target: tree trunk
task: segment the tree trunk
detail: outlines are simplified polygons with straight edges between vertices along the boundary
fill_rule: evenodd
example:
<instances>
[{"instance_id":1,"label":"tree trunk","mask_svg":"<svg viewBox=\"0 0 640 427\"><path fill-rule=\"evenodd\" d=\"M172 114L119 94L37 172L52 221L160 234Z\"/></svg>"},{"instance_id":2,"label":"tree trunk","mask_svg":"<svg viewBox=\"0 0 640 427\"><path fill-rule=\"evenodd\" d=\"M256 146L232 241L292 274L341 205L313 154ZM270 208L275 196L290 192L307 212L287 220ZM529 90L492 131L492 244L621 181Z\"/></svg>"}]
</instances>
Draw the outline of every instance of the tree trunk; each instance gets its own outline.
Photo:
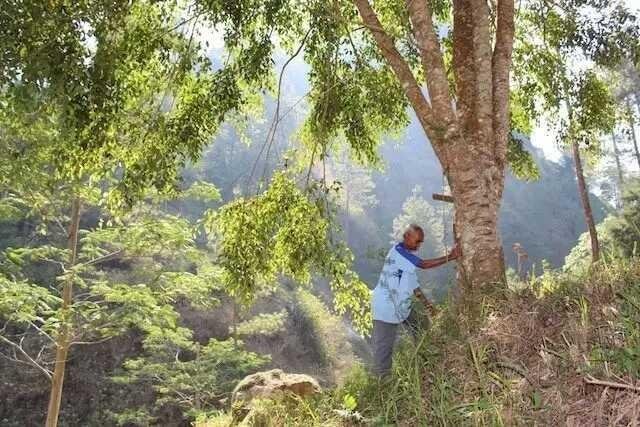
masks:
<instances>
[{"instance_id":1,"label":"tree trunk","mask_svg":"<svg viewBox=\"0 0 640 427\"><path fill-rule=\"evenodd\" d=\"M572 144L572 149L575 165L578 187L583 207L586 222L590 235L592 254L592 262L594 263L598 261L600 257L600 251L596 227L591 207L587 188L584 176L578 143L574 141Z\"/></svg>"},{"instance_id":2,"label":"tree trunk","mask_svg":"<svg viewBox=\"0 0 640 427\"><path fill-rule=\"evenodd\" d=\"M615 132L611 133L612 140L614 156L618 177L618 183L617 208L622 208L622 191L624 183L624 180L622 168L620 161L620 154L617 146Z\"/></svg>"},{"instance_id":3,"label":"tree trunk","mask_svg":"<svg viewBox=\"0 0 640 427\"><path fill-rule=\"evenodd\" d=\"M74 279L73 274L68 277L63 286L63 300L61 318L61 328L59 333L56 338L56 353L54 373L52 379L51 391L46 420L46 427L56 427L58 422L67 356L71 341L70 314L70 307L72 303L73 281ZM78 234L81 204L80 199L75 198L72 204L71 222L69 227L68 248L70 250L69 269L76 265Z\"/></svg>"},{"instance_id":4,"label":"tree trunk","mask_svg":"<svg viewBox=\"0 0 640 427\"><path fill-rule=\"evenodd\" d=\"M637 136L635 129L635 123L632 109L629 101L627 98L627 105L629 117L629 126L631 130L632 139L634 148L634 152L639 169L640 167L640 152L638 148ZM638 110L640 114L640 105L638 105Z\"/></svg>"},{"instance_id":5,"label":"tree trunk","mask_svg":"<svg viewBox=\"0 0 640 427\"><path fill-rule=\"evenodd\" d=\"M454 199L456 240L461 246L463 255L458 264L458 276L462 285L468 288L477 288L506 282L503 250L498 228L498 218L500 206L500 198L497 194L502 193L502 183L492 181L492 168L470 153L470 149L451 157L449 180Z\"/></svg>"}]
</instances>

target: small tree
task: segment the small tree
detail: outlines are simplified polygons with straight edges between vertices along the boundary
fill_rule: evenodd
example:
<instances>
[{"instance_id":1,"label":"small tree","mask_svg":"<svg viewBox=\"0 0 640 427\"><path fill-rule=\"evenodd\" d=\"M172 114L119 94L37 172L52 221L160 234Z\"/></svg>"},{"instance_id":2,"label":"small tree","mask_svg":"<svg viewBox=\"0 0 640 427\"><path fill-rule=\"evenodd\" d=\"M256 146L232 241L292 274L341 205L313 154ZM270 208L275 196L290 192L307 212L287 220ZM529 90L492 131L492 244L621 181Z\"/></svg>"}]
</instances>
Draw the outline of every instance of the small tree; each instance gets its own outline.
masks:
<instances>
[{"instance_id":1,"label":"small tree","mask_svg":"<svg viewBox=\"0 0 640 427\"><path fill-rule=\"evenodd\" d=\"M425 234L425 243L429 256L440 256L445 252L446 248L450 243L445 240L447 235L451 241L452 237L450 230L451 228L451 209L447 206L441 206L439 210L421 196L421 186L417 186L412 190L412 194L404 202L400 214L394 218L392 226L392 238L396 241L401 241L403 234L409 225L414 223L423 227Z\"/></svg>"},{"instance_id":2,"label":"small tree","mask_svg":"<svg viewBox=\"0 0 640 427\"><path fill-rule=\"evenodd\" d=\"M544 111L553 114L558 140L564 145L570 147L574 160L579 193L583 207L585 219L591 238L592 258L595 263L600 257L597 233L590 204L588 189L584 175L581 151L588 148L592 154L598 153L599 138L604 134L610 133L615 122L615 104L609 89L602 81L597 65L611 67L627 58L638 59L640 50L637 40L638 28L627 23L634 21L632 14L622 6L606 2L600 6L612 12L605 21L597 22L580 8L584 6L592 6L590 2L570 2L562 7L548 2L543 2L527 10L521 18L526 28L536 32L537 37L522 38L516 47L514 61L523 71L518 74L518 85L525 109L530 116L537 116ZM625 45L617 42L621 40L630 41Z\"/></svg>"},{"instance_id":3,"label":"small tree","mask_svg":"<svg viewBox=\"0 0 640 427\"><path fill-rule=\"evenodd\" d=\"M122 220L121 225L103 226L92 230L78 229L79 243L75 252L75 262L72 266L66 262L70 250L55 246L56 236L49 232L44 243L18 248L9 248L3 253L0 280L0 315L5 321L0 337L9 357L21 363L27 363L53 381L61 357L60 348L64 345L65 355L86 345L101 342L131 330L136 330L143 334L146 346L164 344L187 348L191 345L191 331L180 326L179 315L174 306L175 301L184 300L200 307L210 307L216 303L215 293L217 289L216 272L205 253L197 249L193 237L195 228L186 221L166 215L138 211ZM67 304L58 294L55 283L71 283L76 291ZM124 275L108 266L115 261L132 268L137 274ZM51 275L42 277L42 265L50 265ZM63 333L65 338L64 344L59 339ZM196 273L187 272L187 266Z\"/></svg>"},{"instance_id":4,"label":"small tree","mask_svg":"<svg viewBox=\"0 0 640 427\"><path fill-rule=\"evenodd\" d=\"M195 418L201 414L221 407L240 378L262 366L270 359L242 349L242 342L231 339L222 341L212 339L205 345L194 343L190 346L173 346L166 342L145 346L145 352L142 357L126 360L122 374L114 377L114 381L120 384L133 384L137 383L148 384L154 389L157 395L154 405L154 413L167 405L173 405L179 408L190 418ZM130 422L141 415L140 411L127 411L115 415L120 425ZM144 418L153 420L153 413L144 412Z\"/></svg>"}]
</instances>

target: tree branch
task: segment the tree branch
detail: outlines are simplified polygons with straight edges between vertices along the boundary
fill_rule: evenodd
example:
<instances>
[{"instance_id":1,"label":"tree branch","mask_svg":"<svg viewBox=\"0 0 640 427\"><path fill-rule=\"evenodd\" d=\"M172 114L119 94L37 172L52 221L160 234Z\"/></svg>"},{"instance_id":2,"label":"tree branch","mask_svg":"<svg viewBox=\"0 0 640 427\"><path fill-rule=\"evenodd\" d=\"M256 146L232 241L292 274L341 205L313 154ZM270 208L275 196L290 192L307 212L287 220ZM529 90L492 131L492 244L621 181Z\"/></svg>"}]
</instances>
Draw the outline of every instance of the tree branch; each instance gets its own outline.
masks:
<instances>
[{"instance_id":1,"label":"tree branch","mask_svg":"<svg viewBox=\"0 0 640 427\"><path fill-rule=\"evenodd\" d=\"M493 124L495 143L495 156L499 170L504 170L506 159L507 146L510 130L509 89L509 74L512 61L512 55L515 29L514 20L514 0L499 0L497 7L497 24L496 41L493 53L492 62L493 84Z\"/></svg>"},{"instance_id":2,"label":"tree branch","mask_svg":"<svg viewBox=\"0 0 640 427\"><path fill-rule=\"evenodd\" d=\"M69 346L80 345L91 345L103 343L108 341L114 338L114 336L110 336L99 340L93 341L74 341L70 342Z\"/></svg>"},{"instance_id":3,"label":"tree branch","mask_svg":"<svg viewBox=\"0 0 640 427\"><path fill-rule=\"evenodd\" d=\"M33 323L34 322L29 321L30 326L31 326L35 329L41 334L51 341L54 345L56 344L55 340L46 332L42 329Z\"/></svg>"},{"instance_id":4,"label":"tree branch","mask_svg":"<svg viewBox=\"0 0 640 427\"><path fill-rule=\"evenodd\" d=\"M433 136L435 130L443 125L438 126L429 102L427 101L410 68L395 46L393 39L389 36L383 28L375 12L372 8L367 0L353 0L359 12L364 24L371 32L377 45L385 59L396 75L406 95L423 127L429 136Z\"/></svg>"},{"instance_id":5,"label":"tree branch","mask_svg":"<svg viewBox=\"0 0 640 427\"><path fill-rule=\"evenodd\" d=\"M84 263L78 264L78 267L84 267L94 265L111 260L121 255L124 251L124 249L121 249L108 254L107 254L91 260Z\"/></svg>"},{"instance_id":6,"label":"tree branch","mask_svg":"<svg viewBox=\"0 0 640 427\"><path fill-rule=\"evenodd\" d=\"M631 390L636 392L640 392L640 387L624 383L613 382L601 380L597 379L590 375L588 375L583 379L586 383L594 385L599 385L608 387L624 389Z\"/></svg>"},{"instance_id":7,"label":"tree branch","mask_svg":"<svg viewBox=\"0 0 640 427\"><path fill-rule=\"evenodd\" d=\"M18 351L28 362L28 364L34 367L44 374L50 381L52 377L51 371L48 370L41 365L32 358L29 355L22 347L21 345L16 343L1 335L0 336L0 340L4 342L13 348L13 349ZM20 361L17 358L16 361Z\"/></svg>"},{"instance_id":8,"label":"tree branch","mask_svg":"<svg viewBox=\"0 0 640 427\"><path fill-rule=\"evenodd\" d=\"M417 43L426 80L430 100L437 117L445 122L445 126L450 124L454 119L449 90L449 86L442 55L440 43L433 24L431 8L427 0L405 0L412 26L412 31Z\"/></svg>"}]
</instances>

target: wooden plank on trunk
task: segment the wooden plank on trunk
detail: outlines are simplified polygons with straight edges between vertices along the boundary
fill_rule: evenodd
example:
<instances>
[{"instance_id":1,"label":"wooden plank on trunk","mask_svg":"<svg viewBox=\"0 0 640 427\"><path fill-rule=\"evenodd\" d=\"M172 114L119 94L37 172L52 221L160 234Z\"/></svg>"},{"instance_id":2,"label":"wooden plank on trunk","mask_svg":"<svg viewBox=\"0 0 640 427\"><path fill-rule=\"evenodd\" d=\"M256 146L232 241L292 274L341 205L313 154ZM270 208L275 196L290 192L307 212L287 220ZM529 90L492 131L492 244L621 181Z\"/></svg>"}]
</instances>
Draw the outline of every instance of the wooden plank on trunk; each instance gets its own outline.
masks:
<instances>
[{"instance_id":1,"label":"wooden plank on trunk","mask_svg":"<svg viewBox=\"0 0 640 427\"><path fill-rule=\"evenodd\" d=\"M454 200L452 196L450 195L435 193L433 193L432 196L433 199L436 200L450 203L454 203Z\"/></svg>"}]
</instances>

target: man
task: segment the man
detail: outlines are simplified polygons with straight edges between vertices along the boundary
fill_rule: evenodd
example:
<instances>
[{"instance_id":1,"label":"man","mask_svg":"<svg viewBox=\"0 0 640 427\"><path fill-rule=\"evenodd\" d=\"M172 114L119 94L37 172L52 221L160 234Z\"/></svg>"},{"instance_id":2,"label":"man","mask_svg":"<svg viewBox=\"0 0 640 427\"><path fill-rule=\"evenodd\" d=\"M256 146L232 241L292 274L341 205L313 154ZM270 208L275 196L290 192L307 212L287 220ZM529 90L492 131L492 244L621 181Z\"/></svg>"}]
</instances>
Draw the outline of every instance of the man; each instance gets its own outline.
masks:
<instances>
[{"instance_id":1,"label":"man","mask_svg":"<svg viewBox=\"0 0 640 427\"><path fill-rule=\"evenodd\" d=\"M420 289L417 278L416 268L428 269L442 265L460 256L460 250L457 246L447 255L439 258L423 260L412 253L420 247L424 239L424 233L421 227L411 224L404 233L402 242L392 247L387 256L377 285L373 292L372 304L373 324L374 373L381 377L387 375L390 371L392 362L393 348L399 324L403 324L411 330L414 326L409 323L411 311L412 296L414 296L431 311L432 306Z\"/></svg>"}]
</instances>

